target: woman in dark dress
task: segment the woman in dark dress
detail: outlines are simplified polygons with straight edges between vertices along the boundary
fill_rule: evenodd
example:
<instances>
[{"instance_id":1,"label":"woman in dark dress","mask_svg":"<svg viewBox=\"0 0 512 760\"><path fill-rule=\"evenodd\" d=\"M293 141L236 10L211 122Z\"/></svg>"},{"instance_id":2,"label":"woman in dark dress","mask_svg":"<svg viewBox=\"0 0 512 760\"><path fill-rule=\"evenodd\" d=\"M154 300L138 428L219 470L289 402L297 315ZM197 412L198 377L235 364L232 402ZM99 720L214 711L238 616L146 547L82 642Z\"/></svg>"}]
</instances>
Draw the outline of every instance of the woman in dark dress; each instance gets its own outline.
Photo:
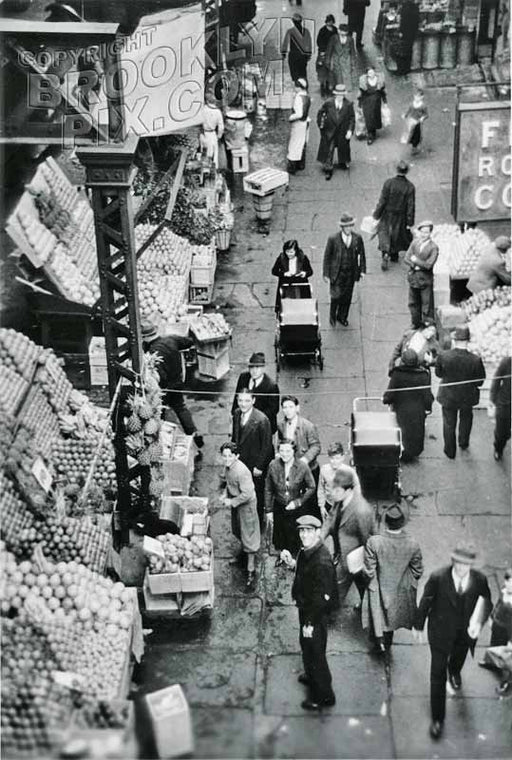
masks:
<instances>
[{"instance_id":1,"label":"woman in dark dress","mask_svg":"<svg viewBox=\"0 0 512 760\"><path fill-rule=\"evenodd\" d=\"M283 250L276 260L271 271L272 275L278 277L278 285L276 295L275 309L277 314L279 313L281 301L281 297L280 292L281 288L294 284L306 284L313 273L312 267L308 258L299 247L297 240L287 240L283 246ZM299 292L300 288L290 288L285 297L296 298L300 297Z\"/></svg>"},{"instance_id":2,"label":"woman in dark dress","mask_svg":"<svg viewBox=\"0 0 512 760\"><path fill-rule=\"evenodd\" d=\"M316 64L316 68L318 79L320 83L320 90L321 96L328 96L331 90L330 85L330 71L326 64L326 54L327 46L331 37L338 34L338 30L336 29L334 16L330 14L326 16L324 27L320 29L316 39L318 52Z\"/></svg>"},{"instance_id":3,"label":"woman in dark dress","mask_svg":"<svg viewBox=\"0 0 512 760\"><path fill-rule=\"evenodd\" d=\"M400 365L391 372L388 388L383 397L383 403L391 405L397 416L398 423L402 433L402 443L403 447L402 462L410 461L422 453L424 447L425 421L426 414L431 412L434 398L430 388L430 375L428 370L419 366L418 357L415 351L407 349L403 352ZM411 388L411 390L401 390L399 389Z\"/></svg>"},{"instance_id":4,"label":"woman in dark dress","mask_svg":"<svg viewBox=\"0 0 512 760\"><path fill-rule=\"evenodd\" d=\"M376 137L376 131L382 127L382 123L381 112L382 104L387 102L384 77L381 73L376 73L374 67L369 67L359 80L359 85L360 93L358 99L358 105L362 108L367 132L367 141L368 145L372 144Z\"/></svg>"}]
</instances>

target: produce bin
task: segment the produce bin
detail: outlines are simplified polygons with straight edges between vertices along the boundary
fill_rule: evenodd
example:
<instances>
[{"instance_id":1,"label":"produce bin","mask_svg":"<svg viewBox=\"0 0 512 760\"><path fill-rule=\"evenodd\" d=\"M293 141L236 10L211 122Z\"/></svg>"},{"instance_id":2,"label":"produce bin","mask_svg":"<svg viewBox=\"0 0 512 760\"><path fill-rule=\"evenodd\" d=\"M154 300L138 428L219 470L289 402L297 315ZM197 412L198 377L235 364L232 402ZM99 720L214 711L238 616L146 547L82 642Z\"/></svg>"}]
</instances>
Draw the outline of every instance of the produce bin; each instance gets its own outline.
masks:
<instances>
[{"instance_id":1,"label":"produce bin","mask_svg":"<svg viewBox=\"0 0 512 760\"><path fill-rule=\"evenodd\" d=\"M146 580L149 590L152 594L163 595L180 593L209 591L213 588L214 580L214 557L212 551L210 562L211 562L210 569L206 571L166 573L156 574L151 574L146 569Z\"/></svg>"},{"instance_id":2,"label":"produce bin","mask_svg":"<svg viewBox=\"0 0 512 760\"><path fill-rule=\"evenodd\" d=\"M211 303L213 296L214 283L212 282L208 285L190 285L189 290L189 303L196 304L206 305Z\"/></svg>"},{"instance_id":3,"label":"produce bin","mask_svg":"<svg viewBox=\"0 0 512 760\"><path fill-rule=\"evenodd\" d=\"M158 691L145 695L144 702L149 715L149 719L153 732L158 757L163 758L187 756L194 751L194 739L189 707L185 696L180 685L173 685Z\"/></svg>"},{"instance_id":4,"label":"produce bin","mask_svg":"<svg viewBox=\"0 0 512 760\"><path fill-rule=\"evenodd\" d=\"M198 342L196 351L198 362L199 374L204 377L210 379L218 380L225 376L230 369L230 337L212 342L206 343Z\"/></svg>"},{"instance_id":5,"label":"produce bin","mask_svg":"<svg viewBox=\"0 0 512 760\"><path fill-rule=\"evenodd\" d=\"M209 264L204 266L193 265L194 259L192 259L192 263L190 275L190 282L192 286L208 286L213 285L216 267L216 253L215 249L211 249L211 260Z\"/></svg>"}]
</instances>

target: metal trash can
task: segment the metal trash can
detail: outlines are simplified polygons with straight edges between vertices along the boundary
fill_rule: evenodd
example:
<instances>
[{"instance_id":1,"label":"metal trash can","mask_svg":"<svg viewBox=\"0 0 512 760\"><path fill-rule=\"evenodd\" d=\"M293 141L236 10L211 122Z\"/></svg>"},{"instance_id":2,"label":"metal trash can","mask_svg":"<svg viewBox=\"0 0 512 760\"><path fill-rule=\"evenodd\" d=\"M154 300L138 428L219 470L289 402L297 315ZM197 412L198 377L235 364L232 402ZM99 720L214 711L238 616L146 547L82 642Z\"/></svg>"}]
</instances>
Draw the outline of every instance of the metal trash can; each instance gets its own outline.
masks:
<instances>
[{"instance_id":1,"label":"metal trash can","mask_svg":"<svg viewBox=\"0 0 512 760\"><path fill-rule=\"evenodd\" d=\"M411 71L416 71L421 70L422 66L423 48L423 36L420 32L414 41L412 50L411 65Z\"/></svg>"},{"instance_id":2,"label":"metal trash can","mask_svg":"<svg viewBox=\"0 0 512 760\"><path fill-rule=\"evenodd\" d=\"M464 30L459 30L457 37L457 65L471 65L474 61L474 46L475 35L474 31Z\"/></svg>"},{"instance_id":3,"label":"metal trash can","mask_svg":"<svg viewBox=\"0 0 512 760\"><path fill-rule=\"evenodd\" d=\"M438 68L439 64L440 42L440 34L437 32L431 32L425 31L423 41L422 69L431 70Z\"/></svg>"},{"instance_id":4,"label":"metal trash can","mask_svg":"<svg viewBox=\"0 0 512 760\"><path fill-rule=\"evenodd\" d=\"M397 68L397 63L392 53L393 48L396 38L392 35L388 33L385 33L382 46L383 52L383 57L384 63L386 67L389 71L396 71L398 67Z\"/></svg>"},{"instance_id":5,"label":"metal trash can","mask_svg":"<svg viewBox=\"0 0 512 760\"><path fill-rule=\"evenodd\" d=\"M454 29L453 31L443 33L441 37L440 47L439 64L440 68L445 69L450 69L455 68L457 61L457 37Z\"/></svg>"}]
</instances>

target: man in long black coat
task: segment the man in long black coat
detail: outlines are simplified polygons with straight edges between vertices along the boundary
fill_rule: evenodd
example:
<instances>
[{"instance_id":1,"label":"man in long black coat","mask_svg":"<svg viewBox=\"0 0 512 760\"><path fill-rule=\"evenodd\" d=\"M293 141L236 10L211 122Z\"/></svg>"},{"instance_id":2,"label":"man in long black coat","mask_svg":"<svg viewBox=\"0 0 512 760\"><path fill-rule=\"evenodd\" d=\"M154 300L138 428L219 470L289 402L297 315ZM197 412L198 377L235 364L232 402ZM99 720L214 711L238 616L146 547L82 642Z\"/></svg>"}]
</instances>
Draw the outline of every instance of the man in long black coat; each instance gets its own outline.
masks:
<instances>
[{"instance_id":1,"label":"man in long black coat","mask_svg":"<svg viewBox=\"0 0 512 760\"><path fill-rule=\"evenodd\" d=\"M370 4L370 0L345 0L343 7L343 13L348 16L348 21L349 33L355 35L356 41L356 46L359 50L364 46L362 42L362 37L363 33L366 9Z\"/></svg>"},{"instance_id":2,"label":"man in long black coat","mask_svg":"<svg viewBox=\"0 0 512 760\"><path fill-rule=\"evenodd\" d=\"M241 390L246 389L250 390L254 395L254 408L262 412L268 417L271 427L272 436L277 431L277 415L279 412L279 386L265 373L266 361L264 353L260 352L256 352L251 355L248 364L248 370L241 373L237 382L231 413L233 417L238 407L237 399L237 395Z\"/></svg>"},{"instance_id":3,"label":"man in long black coat","mask_svg":"<svg viewBox=\"0 0 512 760\"><path fill-rule=\"evenodd\" d=\"M238 393L237 398L238 408L233 415L232 436L232 441L237 444L240 459L249 469L253 477L256 492L258 512L261 528L264 523L264 491L266 474L268 466L274 455L270 422L265 414L254 407L256 396L246 389Z\"/></svg>"},{"instance_id":4,"label":"man in long black coat","mask_svg":"<svg viewBox=\"0 0 512 760\"><path fill-rule=\"evenodd\" d=\"M288 54L288 61L291 78L294 82L300 78L307 80L307 66L312 54L312 41L310 33L305 26L302 16L298 13L294 13L292 17L293 26L285 33L281 47L281 51L283 58Z\"/></svg>"},{"instance_id":5,"label":"man in long black coat","mask_svg":"<svg viewBox=\"0 0 512 760\"><path fill-rule=\"evenodd\" d=\"M484 382L486 375L485 368L480 357L466 349L470 335L468 326L455 329L453 349L441 352L436 359L435 372L437 376L441 378L437 399L442 407L444 447L444 453L449 459L454 459L456 455L456 431L458 418L458 445L463 450L468 449L473 419L473 407L477 405L479 401L480 387ZM450 385L450 383L462 383L458 385Z\"/></svg>"},{"instance_id":6,"label":"man in long black coat","mask_svg":"<svg viewBox=\"0 0 512 760\"><path fill-rule=\"evenodd\" d=\"M379 200L373 215L374 219L379 220L377 231L380 249L382 253L382 269L387 270L389 260L397 262L399 251L408 249L412 239L410 228L414 225L415 215L415 186L406 178L409 168L407 162L401 160L396 167L397 173L395 177L386 180L382 188Z\"/></svg>"},{"instance_id":7,"label":"man in long black coat","mask_svg":"<svg viewBox=\"0 0 512 760\"><path fill-rule=\"evenodd\" d=\"M302 547L295 562L287 551L282 552L283 560L291 567L297 566L291 595L299 609L300 641L305 672L299 675L298 680L309 688L309 698L302 702L303 709L317 711L334 705L336 701L332 686L332 679L326 657L327 635L327 617L329 612L337 606L337 590L335 569L327 547L323 543L320 536L321 521L312 515L305 515L296 520Z\"/></svg>"},{"instance_id":8,"label":"man in long black coat","mask_svg":"<svg viewBox=\"0 0 512 760\"><path fill-rule=\"evenodd\" d=\"M344 326L348 326L348 315L351 303L354 283L360 280L366 272L365 248L361 236L354 232L354 219L350 214L344 213L339 220L340 232L329 237L325 248L323 266L323 276L325 281L330 283L330 324L334 327L338 321Z\"/></svg>"},{"instance_id":9,"label":"man in long black coat","mask_svg":"<svg viewBox=\"0 0 512 760\"><path fill-rule=\"evenodd\" d=\"M343 169L348 169L351 161L350 141L355 127L355 115L353 103L346 98L347 87L342 84L337 84L333 92L334 97L325 101L317 115L317 121L321 134L321 138L316 161L322 162L327 181L331 179L333 171L334 152L337 148L339 166Z\"/></svg>"},{"instance_id":10,"label":"man in long black coat","mask_svg":"<svg viewBox=\"0 0 512 760\"><path fill-rule=\"evenodd\" d=\"M445 719L447 674L451 686L454 691L459 691L462 685L461 672L469 649L473 655L477 639L491 607L491 594L486 577L480 572L471 568L476 559L476 552L473 546L459 544L452 553L452 565L440 569L432 573L427 582L420 602L414 628L421 632L428 616L428 638L431 654L430 691L432 720L430 731L432 738L437 739L441 736ZM469 624L479 597L483 598L485 607L479 620Z\"/></svg>"}]
</instances>

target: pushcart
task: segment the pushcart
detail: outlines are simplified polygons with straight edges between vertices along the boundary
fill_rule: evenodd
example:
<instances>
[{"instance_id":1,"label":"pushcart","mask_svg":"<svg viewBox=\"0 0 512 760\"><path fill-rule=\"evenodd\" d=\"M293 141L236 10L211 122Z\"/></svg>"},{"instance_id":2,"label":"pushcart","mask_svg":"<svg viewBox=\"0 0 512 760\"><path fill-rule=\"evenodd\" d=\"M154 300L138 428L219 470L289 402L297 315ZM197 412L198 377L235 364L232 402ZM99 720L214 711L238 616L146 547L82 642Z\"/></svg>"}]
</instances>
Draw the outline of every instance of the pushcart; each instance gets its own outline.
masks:
<instances>
[{"instance_id":1,"label":"pushcart","mask_svg":"<svg viewBox=\"0 0 512 760\"><path fill-rule=\"evenodd\" d=\"M353 400L350 433L350 444L352 463L358 474L364 496L379 496L383 498L398 498L400 494L400 458L402 450L401 432L395 413L388 408L383 408L381 397L358 397Z\"/></svg>"},{"instance_id":2,"label":"pushcart","mask_svg":"<svg viewBox=\"0 0 512 760\"><path fill-rule=\"evenodd\" d=\"M277 317L277 322L274 346L276 363L278 371L286 358L291 357L308 358L323 371L323 362L317 300L311 297L311 289L309 283L298 284L296 283L282 288L280 292L281 297Z\"/></svg>"}]
</instances>

